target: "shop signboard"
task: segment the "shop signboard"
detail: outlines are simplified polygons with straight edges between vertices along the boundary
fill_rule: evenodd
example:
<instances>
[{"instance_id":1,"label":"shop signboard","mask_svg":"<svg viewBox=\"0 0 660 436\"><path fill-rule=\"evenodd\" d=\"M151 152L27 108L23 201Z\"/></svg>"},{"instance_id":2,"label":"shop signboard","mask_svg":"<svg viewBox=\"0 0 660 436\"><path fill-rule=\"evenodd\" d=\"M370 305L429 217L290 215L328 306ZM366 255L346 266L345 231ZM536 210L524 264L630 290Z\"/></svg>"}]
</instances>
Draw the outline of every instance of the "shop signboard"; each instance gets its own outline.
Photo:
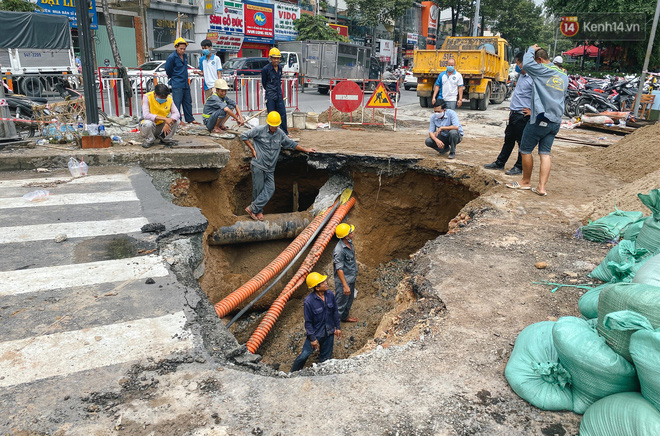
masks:
<instances>
[{"instance_id":1,"label":"shop signboard","mask_svg":"<svg viewBox=\"0 0 660 436\"><path fill-rule=\"evenodd\" d=\"M283 3L276 3L274 5L274 39L280 41L292 41L296 40L298 33L293 22L300 17L301 12L299 7L295 4Z\"/></svg>"},{"instance_id":2,"label":"shop signboard","mask_svg":"<svg viewBox=\"0 0 660 436\"><path fill-rule=\"evenodd\" d=\"M265 43L272 43L274 36L274 10L272 5L261 3L246 2L244 4L245 30L245 41Z\"/></svg>"},{"instance_id":3,"label":"shop signboard","mask_svg":"<svg viewBox=\"0 0 660 436\"><path fill-rule=\"evenodd\" d=\"M77 28L77 21L76 10L74 0L36 0L35 4L41 8L41 10L38 9L34 12L54 15L67 16L69 19L69 25L73 28ZM90 12L92 13L91 22L91 29L98 29L98 19L96 9L96 0L90 0Z\"/></svg>"},{"instance_id":4,"label":"shop signboard","mask_svg":"<svg viewBox=\"0 0 660 436\"><path fill-rule=\"evenodd\" d=\"M407 33L407 45L410 45L416 47L418 43L418 35L414 33Z\"/></svg>"},{"instance_id":5,"label":"shop signboard","mask_svg":"<svg viewBox=\"0 0 660 436\"><path fill-rule=\"evenodd\" d=\"M439 9L437 5L432 1L422 1L422 31L424 36L429 36L429 34L435 34L437 29L439 13Z\"/></svg>"},{"instance_id":6,"label":"shop signboard","mask_svg":"<svg viewBox=\"0 0 660 436\"><path fill-rule=\"evenodd\" d=\"M242 35L244 32L244 12L243 5L240 1L224 0L216 0L215 14L210 16L210 24L209 31L214 32L218 32L219 34Z\"/></svg>"},{"instance_id":7,"label":"shop signboard","mask_svg":"<svg viewBox=\"0 0 660 436\"><path fill-rule=\"evenodd\" d=\"M392 40L387 40L381 39L379 42L379 52L378 56L379 56L381 62L391 62L393 55L393 50L394 44Z\"/></svg>"},{"instance_id":8,"label":"shop signboard","mask_svg":"<svg viewBox=\"0 0 660 436\"><path fill-rule=\"evenodd\" d=\"M329 26L335 29L340 35L345 37L348 38L348 26L336 24L331 24L330 22Z\"/></svg>"},{"instance_id":9,"label":"shop signboard","mask_svg":"<svg viewBox=\"0 0 660 436\"><path fill-rule=\"evenodd\" d=\"M225 52L236 53L240 50L244 39L243 35L233 35L219 34L216 42L214 42L214 46L217 50Z\"/></svg>"}]
</instances>

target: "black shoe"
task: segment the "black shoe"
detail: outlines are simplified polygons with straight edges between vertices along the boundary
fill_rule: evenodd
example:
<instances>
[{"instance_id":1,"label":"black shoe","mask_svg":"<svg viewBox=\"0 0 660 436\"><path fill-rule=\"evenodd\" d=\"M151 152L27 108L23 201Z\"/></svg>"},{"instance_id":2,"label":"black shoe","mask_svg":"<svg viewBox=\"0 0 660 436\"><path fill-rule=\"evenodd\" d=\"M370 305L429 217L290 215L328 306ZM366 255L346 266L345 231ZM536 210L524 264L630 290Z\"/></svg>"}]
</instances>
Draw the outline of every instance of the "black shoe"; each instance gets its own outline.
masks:
<instances>
[{"instance_id":1,"label":"black shoe","mask_svg":"<svg viewBox=\"0 0 660 436\"><path fill-rule=\"evenodd\" d=\"M170 148L174 146L178 145L178 141L172 140L167 141L163 140L164 141L161 141L166 148Z\"/></svg>"},{"instance_id":2,"label":"black shoe","mask_svg":"<svg viewBox=\"0 0 660 436\"><path fill-rule=\"evenodd\" d=\"M504 169L504 168L503 164L502 166L499 165L495 162L492 163L483 165L485 169L488 169L499 170Z\"/></svg>"},{"instance_id":3,"label":"black shoe","mask_svg":"<svg viewBox=\"0 0 660 436\"><path fill-rule=\"evenodd\" d=\"M514 175L518 175L522 174L522 170L516 167L514 167L509 170L505 171L505 174L508 175L512 176Z\"/></svg>"},{"instance_id":4,"label":"black shoe","mask_svg":"<svg viewBox=\"0 0 660 436\"><path fill-rule=\"evenodd\" d=\"M454 159L455 157L455 152L450 152L448 156L448 159Z\"/></svg>"},{"instance_id":5,"label":"black shoe","mask_svg":"<svg viewBox=\"0 0 660 436\"><path fill-rule=\"evenodd\" d=\"M155 145L155 141L151 141L153 142L144 142L142 145L143 148L149 148Z\"/></svg>"}]
</instances>

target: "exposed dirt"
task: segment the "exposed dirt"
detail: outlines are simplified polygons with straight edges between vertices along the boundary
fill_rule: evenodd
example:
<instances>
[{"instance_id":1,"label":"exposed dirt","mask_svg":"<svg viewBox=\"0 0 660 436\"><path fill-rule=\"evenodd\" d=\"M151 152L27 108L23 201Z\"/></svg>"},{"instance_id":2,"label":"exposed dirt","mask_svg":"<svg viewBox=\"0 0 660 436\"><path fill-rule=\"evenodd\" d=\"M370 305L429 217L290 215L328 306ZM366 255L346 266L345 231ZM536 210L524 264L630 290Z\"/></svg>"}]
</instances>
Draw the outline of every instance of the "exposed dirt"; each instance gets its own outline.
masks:
<instances>
[{"instance_id":1,"label":"exposed dirt","mask_svg":"<svg viewBox=\"0 0 660 436\"><path fill-rule=\"evenodd\" d=\"M387 113L376 109L365 109L362 107L351 113L343 113L336 110L332 110L332 122L354 122L377 123L393 123L394 117L394 110L390 109ZM328 123L329 119L329 110L326 110L319 114L318 121L321 123ZM411 124L404 120L397 120L397 128L403 128L407 127ZM381 126L359 126L363 128L376 129L384 129L391 130L391 127Z\"/></svg>"}]
</instances>

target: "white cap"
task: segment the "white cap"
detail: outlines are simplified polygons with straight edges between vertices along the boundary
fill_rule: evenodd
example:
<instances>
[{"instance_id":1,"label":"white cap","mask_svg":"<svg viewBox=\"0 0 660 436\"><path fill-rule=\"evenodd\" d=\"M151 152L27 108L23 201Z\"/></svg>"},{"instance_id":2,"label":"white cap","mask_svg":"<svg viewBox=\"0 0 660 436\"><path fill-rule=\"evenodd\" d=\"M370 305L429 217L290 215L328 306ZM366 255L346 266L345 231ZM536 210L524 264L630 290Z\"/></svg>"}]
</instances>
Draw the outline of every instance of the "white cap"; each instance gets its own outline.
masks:
<instances>
[{"instance_id":1,"label":"white cap","mask_svg":"<svg viewBox=\"0 0 660 436\"><path fill-rule=\"evenodd\" d=\"M562 56L557 56L553 59L553 63L556 63L563 64L563 60Z\"/></svg>"}]
</instances>

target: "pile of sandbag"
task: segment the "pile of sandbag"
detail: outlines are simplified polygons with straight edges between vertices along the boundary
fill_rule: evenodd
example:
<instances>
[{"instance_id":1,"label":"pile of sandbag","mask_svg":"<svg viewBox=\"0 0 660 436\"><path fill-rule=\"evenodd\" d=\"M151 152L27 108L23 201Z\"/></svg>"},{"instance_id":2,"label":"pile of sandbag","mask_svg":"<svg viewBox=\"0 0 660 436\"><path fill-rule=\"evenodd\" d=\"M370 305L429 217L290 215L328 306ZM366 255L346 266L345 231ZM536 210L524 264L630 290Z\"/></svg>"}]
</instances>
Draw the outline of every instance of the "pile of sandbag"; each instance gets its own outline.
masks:
<instances>
[{"instance_id":1,"label":"pile of sandbag","mask_svg":"<svg viewBox=\"0 0 660 436\"><path fill-rule=\"evenodd\" d=\"M604 237L617 233L624 239L610 251L604 260L589 276L607 282L590 290L581 297L578 306L585 319L574 317L563 317L556 321L545 321L528 326L519 334L504 373L514 392L535 406L545 410L570 410L584 415L580 428L580 436L660 435L660 190L654 190L648 195L639 194L639 198L654 213L650 217L639 219L629 215L630 223L624 226L611 220Z\"/></svg>"}]
</instances>

